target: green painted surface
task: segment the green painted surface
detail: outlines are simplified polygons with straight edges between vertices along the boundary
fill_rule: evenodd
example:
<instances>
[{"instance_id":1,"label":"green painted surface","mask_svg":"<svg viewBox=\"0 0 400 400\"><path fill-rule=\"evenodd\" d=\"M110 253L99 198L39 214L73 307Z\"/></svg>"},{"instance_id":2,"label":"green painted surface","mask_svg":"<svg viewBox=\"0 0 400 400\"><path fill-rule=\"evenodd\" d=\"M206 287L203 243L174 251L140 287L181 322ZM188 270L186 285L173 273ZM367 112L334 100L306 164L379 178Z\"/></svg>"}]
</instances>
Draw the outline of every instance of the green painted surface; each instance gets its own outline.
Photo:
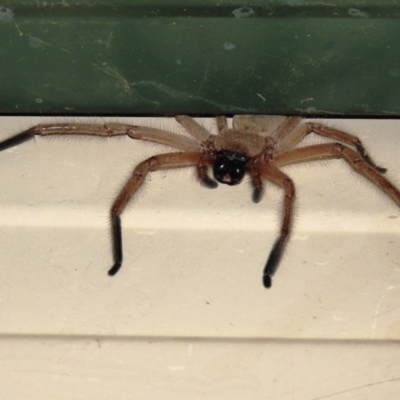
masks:
<instances>
[{"instance_id":1,"label":"green painted surface","mask_svg":"<svg viewBox=\"0 0 400 400\"><path fill-rule=\"evenodd\" d=\"M153 115L182 113L199 114L265 113L295 114L400 115L400 1L339 1L322 3L315 1L255 1L246 3L235 1L98 1L93 3L63 0L42 2L10 1L0 9L0 80L1 84L0 113L89 114L140 114Z\"/></svg>"}]
</instances>

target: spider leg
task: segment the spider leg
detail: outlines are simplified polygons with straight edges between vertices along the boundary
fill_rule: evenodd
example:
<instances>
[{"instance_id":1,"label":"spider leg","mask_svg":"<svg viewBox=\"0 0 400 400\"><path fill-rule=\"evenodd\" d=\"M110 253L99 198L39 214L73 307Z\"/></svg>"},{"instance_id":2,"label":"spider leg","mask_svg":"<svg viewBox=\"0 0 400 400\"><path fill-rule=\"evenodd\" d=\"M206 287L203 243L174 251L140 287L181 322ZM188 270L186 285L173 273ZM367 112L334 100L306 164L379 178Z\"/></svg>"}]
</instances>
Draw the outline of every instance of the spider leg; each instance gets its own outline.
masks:
<instances>
[{"instance_id":1,"label":"spider leg","mask_svg":"<svg viewBox=\"0 0 400 400\"><path fill-rule=\"evenodd\" d=\"M0 143L0 151L6 150L7 149L18 145L30 140L34 138L35 134L30 131L32 130L28 130L21 133L7 139L1 142Z\"/></svg>"},{"instance_id":2,"label":"spider leg","mask_svg":"<svg viewBox=\"0 0 400 400\"><path fill-rule=\"evenodd\" d=\"M285 174L275 167L270 164L262 168L261 173L265 177L284 189L284 216L280 230L280 234L274 244L267 260L263 273L263 283L266 288L270 288L272 283L271 279L278 267L286 243L289 235L290 231L295 193L295 189L293 181Z\"/></svg>"},{"instance_id":3,"label":"spider leg","mask_svg":"<svg viewBox=\"0 0 400 400\"><path fill-rule=\"evenodd\" d=\"M359 153L350 148L339 143L331 143L329 144L325 144L309 146L295 149L282 154L279 154L274 157L274 162L276 166L281 166L294 163L333 158L342 158L356 171L372 182L394 200L395 203L400 206L400 191L388 180L372 165L365 160Z\"/></svg>"},{"instance_id":4,"label":"spider leg","mask_svg":"<svg viewBox=\"0 0 400 400\"><path fill-rule=\"evenodd\" d=\"M224 130L228 129L227 120L225 116L218 116L217 118L216 116L216 121L218 132L222 132Z\"/></svg>"},{"instance_id":5,"label":"spider leg","mask_svg":"<svg viewBox=\"0 0 400 400\"><path fill-rule=\"evenodd\" d=\"M132 174L115 201L111 209L112 235L114 264L108 273L111 276L115 275L121 267L123 259L122 238L121 220L120 216L131 198L144 181L148 173L154 171L162 169L177 168L194 166L199 163L201 154L197 153L180 153L170 153L158 155L150 158L137 165Z\"/></svg>"},{"instance_id":6,"label":"spider leg","mask_svg":"<svg viewBox=\"0 0 400 400\"><path fill-rule=\"evenodd\" d=\"M251 183L253 187L252 201L255 203L259 203L261 201L263 194L264 190L263 189L263 183L260 174L259 170L257 169L250 168L248 171L248 175L249 174L251 179Z\"/></svg>"},{"instance_id":7,"label":"spider leg","mask_svg":"<svg viewBox=\"0 0 400 400\"><path fill-rule=\"evenodd\" d=\"M302 118L297 116L288 116L276 130L271 136L276 140L279 141L286 137L291 136L291 140L295 140L296 142L303 139L303 137L308 133L302 132L305 130L304 125L299 125ZM302 139L296 139L299 135ZM294 132L297 131L297 133Z\"/></svg>"},{"instance_id":8,"label":"spider leg","mask_svg":"<svg viewBox=\"0 0 400 400\"><path fill-rule=\"evenodd\" d=\"M368 154L360 139L355 136L334 128L329 127L322 124L312 122L306 124L309 128L310 131L315 133L318 135L340 141L346 144L351 145L355 147L357 151L364 161L380 173L385 173L387 168L383 168L376 165Z\"/></svg>"},{"instance_id":9,"label":"spider leg","mask_svg":"<svg viewBox=\"0 0 400 400\"><path fill-rule=\"evenodd\" d=\"M37 125L23 132L4 140L5 141L0 142L0 151L4 150L23 143L33 138L37 135L41 136L56 135L78 135L101 136L121 136L127 134L127 125L119 124L98 125L80 124L56 124L50 125Z\"/></svg>"},{"instance_id":10,"label":"spider leg","mask_svg":"<svg viewBox=\"0 0 400 400\"><path fill-rule=\"evenodd\" d=\"M192 137L202 142L205 142L210 136L214 136L192 118L188 116L184 115L179 115L175 116L176 121L180 123Z\"/></svg>"},{"instance_id":11,"label":"spider leg","mask_svg":"<svg viewBox=\"0 0 400 400\"><path fill-rule=\"evenodd\" d=\"M60 135L64 136L69 135L98 136L105 137L123 136L127 135L132 138L155 142L182 150L188 152L193 152L200 151L201 146L199 142L192 138L157 129L116 123L99 125L81 124L68 124L38 125L12 137L0 142L0 151L4 150L17 145L34 138L36 135L41 136Z\"/></svg>"},{"instance_id":12,"label":"spider leg","mask_svg":"<svg viewBox=\"0 0 400 400\"><path fill-rule=\"evenodd\" d=\"M184 127L188 133L198 141L202 142L206 147L208 142L213 142L214 135L209 132L204 127L199 124L192 118L188 116L184 115L178 115L174 118ZM214 189L219 185L214 181L208 174L208 167L212 165L213 161L214 160L206 159L210 157L202 157L200 161L197 166L197 171L198 177L202 185L208 188ZM222 124L225 128L226 124L226 117L216 117L218 129L220 129L220 124ZM198 149L193 149L190 151L200 151L202 150L198 144Z\"/></svg>"},{"instance_id":13,"label":"spider leg","mask_svg":"<svg viewBox=\"0 0 400 400\"><path fill-rule=\"evenodd\" d=\"M355 136L334 128L329 127L318 123L312 122L296 125L300 121L293 117L289 117L285 123L272 135L278 142L276 146L278 150L277 154L282 154L288 151L303 140L309 134L314 133L320 136L336 140L352 146L354 147L365 162L367 163L380 173L385 173L387 169L377 166L368 154L364 146L359 138Z\"/></svg>"},{"instance_id":14,"label":"spider leg","mask_svg":"<svg viewBox=\"0 0 400 400\"><path fill-rule=\"evenodd\" d=\"M198 177L203 186L207 188L213 189L218 187L218 183L208 176L208 166L206 165L197 165L197 171Z\"/></svg>"},{"instance_id":15,"label":"spider leg","mask_svg":"<svg viewBox=\"0 0 400 400\"><path fill-rule=\"evenodd\" d=\"M162 144L182 150L188 152L195 152L201 150L201 145L199 141L195 139L185 136L157 129L138 126L127 126L126 132L128 136L134 139L149 141Z\"/></svg>"}]
</instances>

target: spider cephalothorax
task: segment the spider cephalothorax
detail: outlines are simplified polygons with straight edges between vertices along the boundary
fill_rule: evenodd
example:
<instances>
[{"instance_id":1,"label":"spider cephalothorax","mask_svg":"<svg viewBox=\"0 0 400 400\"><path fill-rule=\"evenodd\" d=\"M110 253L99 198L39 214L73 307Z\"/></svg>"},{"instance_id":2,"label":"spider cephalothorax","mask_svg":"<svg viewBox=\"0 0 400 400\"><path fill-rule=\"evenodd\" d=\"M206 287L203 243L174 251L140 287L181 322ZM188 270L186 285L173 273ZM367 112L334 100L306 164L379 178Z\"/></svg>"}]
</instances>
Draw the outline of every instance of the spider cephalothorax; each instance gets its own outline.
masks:
<instances>
[{"instance_id":1,"label":"spider cephalothorax","mask_svg":"<svg viewBox=\"0 0 400 400\"><path fill-rule=\"evenodd\" d=\"M108 275L115 275L121 267L123 258L121 220L120 216L129 201L143 182L149 172L172 168L195 167L199 180L207 187L216 188L218 183L209 177L208 170L212 169L215 180L228 185L235 185L241 182L245 174L249 175L253 188L253 202L258 203L263 192L263 180L268 180L284 190L283 209L283 217L279 234L268 257L263 274L263 283L266 288L271 287L271 278L276 271L290 232L293 206L295 195L294 182L279 168L289 164L333 158L342 158L356 171L372 182L400 206L400 191L382 175L386 170L376 165L367 154L363 145L358 138L345 132L314 122L302 122L300 117L238 115L233 118L233 128L228 127L226 117L216 117L218 135L211 133L189 116L177 115L176 119L186 130L190 137L152 128L114 123L103 125L77 124L38 125L0 143L0 151L22 143L38 135L88 135L108 137L127 135L132 138L159 143L180 150L173 152L154 156L138 164L113 204L111 210L112 234L114 263ZM310 132L333 140L333 142L302 147L298 146Z\"/></svg>"}]
</instances>

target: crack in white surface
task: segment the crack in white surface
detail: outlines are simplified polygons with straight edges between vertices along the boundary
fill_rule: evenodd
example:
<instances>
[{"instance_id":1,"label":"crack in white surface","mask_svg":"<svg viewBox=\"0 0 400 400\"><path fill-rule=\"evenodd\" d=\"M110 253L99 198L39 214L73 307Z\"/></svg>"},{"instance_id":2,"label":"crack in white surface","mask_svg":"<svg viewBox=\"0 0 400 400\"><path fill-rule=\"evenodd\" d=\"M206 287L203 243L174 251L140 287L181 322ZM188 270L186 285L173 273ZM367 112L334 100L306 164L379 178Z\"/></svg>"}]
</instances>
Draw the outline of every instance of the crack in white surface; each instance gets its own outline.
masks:
<instances>
[{"instance_id":1,"label":"crack in white surface","mask_svg":"<svg viewBox=\"0 0 400 400\"><path fill-rule=\"evenodd\" d=\"M379 315L379 313L380 307L384 298L386 294L385 292L381 297L377 304L375 311L374 317L373 319L372 330L370 338L372 339L375 337L377 322L377 318Z\"/></svg>"},{"instance_id":2,"label":"crack in white surface","mask_svg":"<svg viewBox=\"0 0 400 400\"><path fill-rule=\"evenodd\" d=\"M383 384L393 382L400 381L400 377L396 377L396 378L385 380L368 383L366 384L351 388L341 391L336 392L326 395L309 399L312 400L319 400L324 399L343 394L351 392L365 388L369 387Z\"/></svg>"}]
</instances>

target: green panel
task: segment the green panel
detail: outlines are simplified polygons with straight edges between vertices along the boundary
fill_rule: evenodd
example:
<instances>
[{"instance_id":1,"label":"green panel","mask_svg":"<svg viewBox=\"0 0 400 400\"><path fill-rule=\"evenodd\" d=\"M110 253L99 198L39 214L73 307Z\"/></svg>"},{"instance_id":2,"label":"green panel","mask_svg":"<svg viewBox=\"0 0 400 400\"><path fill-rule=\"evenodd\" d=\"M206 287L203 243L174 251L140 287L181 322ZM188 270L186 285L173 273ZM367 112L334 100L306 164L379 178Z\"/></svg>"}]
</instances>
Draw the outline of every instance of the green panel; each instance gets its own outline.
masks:
<instances>
[{"instance_id":1,"label":"green panel","mask_svg":"<svg viewBox=\"0 0 400 400\"><path fill-rule=\"evenodd\" d=\"M299 114L400 115L400 1L282 1L189 1L108 1L84 2L64 1L9 1L0 10L0 76L1 88L0 113L91 114L150 114L180 113L201 114L264 113Z\"/></svg>"}]
</instances>

